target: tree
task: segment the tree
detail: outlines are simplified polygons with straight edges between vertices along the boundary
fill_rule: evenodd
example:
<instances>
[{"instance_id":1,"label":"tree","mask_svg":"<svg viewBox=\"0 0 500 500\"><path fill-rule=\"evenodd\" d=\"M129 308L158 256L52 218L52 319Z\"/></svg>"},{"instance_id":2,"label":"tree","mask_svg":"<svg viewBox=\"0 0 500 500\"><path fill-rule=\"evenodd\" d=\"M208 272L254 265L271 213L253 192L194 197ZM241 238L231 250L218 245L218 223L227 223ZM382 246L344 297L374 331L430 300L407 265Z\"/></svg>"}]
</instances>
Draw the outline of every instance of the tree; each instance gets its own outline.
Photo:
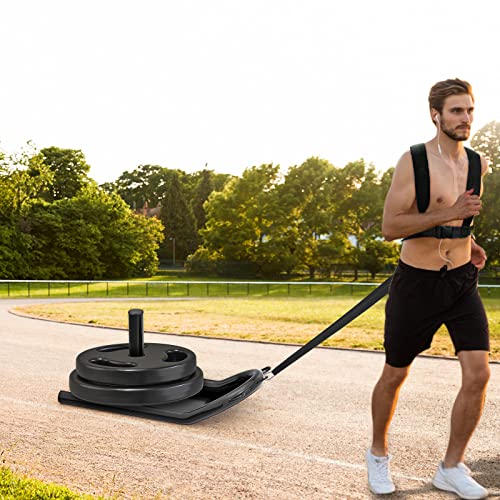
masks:
<instances>
[{"instance_id":1,"label":"tree","mask_svg":"<svg viewBox=\"0 0 500 500\"><path fill-rule=\"evenodd\" d=\"M351 253L351 263L355 272L355 281L358 277L358 272L362 267L361 263L362 249L367 247L369 241L381 237L381 229L383 210L383 204L387 187L387 176L382 177L383 182L379 180L373 165L367 165L362 159L358 161L349 163L343 170L343 184L346 191L346 195L340 209L347 233L354 238L357 250Z\"/></svg>"},{"instance_id":2,"label":"tree","mask_svg":"<svg viewBox=\"0 0 500 500\"><path fill-rule=\"evenodd\" d=\"M491 121L479 130L471 139L471 145L473 149L482 154L488 159L492 170L495 171L500 169L500 122L496 121Z\"/></svg>"},{"instance_id":3,"label":"tree","mask_svg":"<svg viewBox=\"0 0 500 500\"><path fill-rule=\"evenodd\" d=\"M279 166L268 164L245 169L241 177L231 179L221 192L213 192L204 206L207 213L206 227L199 232L204 240L203 248L208 249L208 254L220 256L218 271L225 274L255 275L261 273L274 273L276 269L276 262L286 257L278 251L276 218L278 213L278 200L275 188L280 178Z\"/></svg>"},{"instance_id":4,"label":"tree","mask_svg":"<svg viewBox=\"0 0 500 500\"><path fill-rule=\"evenodd\" d=\"M288 222L287 230L296 233L294 254L298 257L298 261L308 269L310 278L314 278L317 269L322 268L329 273L334 262L327 263L327 256L338 261L343 254L343 249L347 240L347 236L338 223L338 208L343 197L343 193L339 183L340 175L339 171L326 160L315 157L311 157L299 166L289 167L283 186L279 186L280 196L280 205L285 211L284 215ZM331 246L330 241L336 243ZM340 249L337 253L336 246Z\"/></svg>"},{"instance_id":5,"label":"tree","mask_svg":"<svg viewBox=\"0 0 500 500\"><path fill-rule=\"evenodd\" d=\"M0 277L16 279L82 279L123 278L140 275L153 275L159 265L156 252L163 237L163 227L158 219L147 219L133 213L118 194L109 194L97 187L96 183L82 174L79 188L76 177L71 191L71 174L67 180L68 191L52 190L59 184L64 184L63 177L69 171L63 168L63 163L70 164L69 158L75 156L75 161L82 158L71 150L47 149L44 154L37 152L30 142L20 152L9 155L0 155L0 250ZM45 163L51 157L50 166Z\"/></svg>"},{"instance_id":6,"label":"tree","mask_svg":"<svg viewBox=\"0 0 500 500\"><path fill-rule=\"evenodd\" d=\"M0 209L0 277L6 279L24 278L29 276L30 266L28 257L31 255L33 239L28 232L30 224L29 220L26 216L26 211L33 200L39 200L52 181L53 175L43 163L43 158L36 150L32 143L28 142L20 151L12 154L6 154L2 152L0 160Z\"/></svg>"},{"instance_id":7,"label":"tree","mask_svg":"<svg viewBox=\"0 0 500 500\"><path fill-rule=\"evenodd\" d=\"M84 154L81 150L63 149L53 146L54 147L44 148L40 152L43 157L43 162L53 172L53 178L46 197L47 201L53 201L61 199L74 197L84 185L93 182L88 176L90 170L90 166L86 161Z\"/></svg>"},{"instance_id":8,"label":"tree","mask_svg":"<svg viewBox=\"0 0 500 500\"><path fill-rule=\"evenodd\" d=\"M500 193L500 122L492 121L479 130L473 137L471 141L471 146L478 152L482 154L489 160L490 168L490 173L483 178L484 190L482 197L482 209L480 215L474 219L473 231L479 243L485 250L488 256L487 265L488 267L500 265L500 198L497 193Z\"/></svg>"},{"instance_id":9,"label":"tree","mask_svg":"<svg viewBox=\"0 0 500 500\"><path fill-rule=\"evenodd\" d=\"M32 240L31 248L29 254L25 257L29 264L29 272L26 278L33 279L100 279L106 276L106 265L101 259L101 251L104 244L101 229L93 217L89 217L92 207L82 205L82 196L70 198L66 198L50 203L43 201L36 201L30 204L29 209L26 214L29 225L26 230ZM104 216L106 212L102 211L100 215Z\"/></svg>"},{"instance_id":10,"label":"tree","mask_svg":"<svg viewBox=\"0 0 500 500\"><path fill-rule=\"evenodd\" d=\"M334 230L327 240L320 240L317 248L318 258L318 268L321 274L326 278L330 278L332 272L335 274L348 262L352 248L350 243L345 234L335 231Z\"/></svg>"},{"instance_id":11,"label":"tree","mask_svg":"<svg viewBox=\"0 0 500 500\"><path fill-rule=\"evenodd\" d=\"M202 170L200 174L200 178L197 184L192 201L192 208L196 223L197 230L203 229L205 227L206 217L204 206L203 206L214 189L212 178L212 172L207 170Z\"/></svg>"},{"instance_id":12,"label":"tree","mask_svg":"<svg viewBox=\"0 0 500 500\"><path fill-rule=\"evenodd\" d=\"M21 279L99 279L126 278L139 275L153 275L158 266L157 250L163 236L161 223L156 219L147 219L132 212L118 195L109 195L92 184L82 188L76 196L49 203L43 200L32 200L24 206L19 220L13 227L0 229L0 276Z\"/></svg>"},{"instance_id":13,"label":"tree","mask_svg":"<svg viewBox=\"0 0 500 500\"><path fill-rule=\"evenodd\" d=\"M369 271L373 280L376 274L388 266L392 266L397 264L399 252L399 245L392 242L387 242L376 239L369 239L366 243L363 248L357 248L358 255L357 258L360 268L365 269Z\"/></svg>"},{"instance_id":14,"label":"tree","mask_svg":"<svg viewBox=\"0 0 500 500\"><path fill-rule=\"evenodd\" d=\"M389 177L384 177L379 181L372 165L368 167L362 161L350 164L344 169L337 169L326 160L312 157L298 166L290 167L283 182L278 168L272 165L264 165L245 170L241 178L231 180L220 193L213 193L206 204L207 214L206 228L200 232L204 239L203 247L192 257L192 267L203 268L202 257L210 260L205 267L212 268L214 259L224 260L225 268L250 274L275 275L284 272L288 274L306 267L312 279L317 271L327 276L351 260L359 267L359 261L352 257L363 252L367 241L379 237L383 202L381 195L388 187ZM348 238L351 234L357 236L359 251L354 253ZM231 263L237 263L238 269L229 267ZM363 246L359 243L363 237Z\"/></svg>"},{"instance_id":15,"label":"tree","mask_svg":"<svg viewBox=\"0 0 500 500\"><path fill-rule=\"evenodd\" d=\"M25 234L16 225L10 225L0 224L0 279L21 279L29 276L29 264L26 259L26 256L30 255L32 240L29 235Z\"/></svg>"},{"instance_id":16,"label":"tree","mask_svg":"<svg viewBox=\"0 0 500 500\"><path fill-rule=\"evenodd\" d=\"M183 174L184 172L172 170L156 165L141 165L131 172L125 171L120 176L114 183L105 185L107 191L114 190L122 197L131 208L135 210L141 208L147 203L149 207L154 207L158 205L159 201L163 199L173 176Z\"/></svg>"},{"instance_id":17,"label":"tree","mask_svg":"<svg viewBox=\"0 0 500 500\"><path fill-rule=\"evenodd\" d=\"M164 231L167 255L174 260L173 252L175 247L175 255L181 260L185 260L189 254L193 252L196 248L196 234L195 221L190 204L186 201L178 174L174 173L166 190L165 195L161 202L161 213L160 217L165 229Z\"/></svg>"},{"instance_id":18,"label":"tree","mask_svg":"<svg viewBox=\"0 0 500 500\"><path fill-rule=\"evenodd\" d=\"M0 178L0 193L2 196L2 204L0 204L0 214L9 217L18 217L26 204L31 200L41 199L48 191L53 181L54 175L50 170L43 162L43 155L39 153L31 142L28 142L26 146L19 151L10 155L5 155L1 163Z\"/></svg>"},{"instance_id":19,"label":"tree","mask_svg":"<svg viewBox=\"0 0 500 500\"><path fill-rule=\"evenodd\" d=\"M73 202L76 206L76 211L82 213L86 223L98 230L99 260L104 268L102 277L111 278L122 278L140 275L152 276L158 267L158 259L156 252L163 239L163 227L157 218L147 218L133 213L119 195L106 193L102 190L91 185L81 191L81 195L67 202Z\"/></svg>"}]
</instances>

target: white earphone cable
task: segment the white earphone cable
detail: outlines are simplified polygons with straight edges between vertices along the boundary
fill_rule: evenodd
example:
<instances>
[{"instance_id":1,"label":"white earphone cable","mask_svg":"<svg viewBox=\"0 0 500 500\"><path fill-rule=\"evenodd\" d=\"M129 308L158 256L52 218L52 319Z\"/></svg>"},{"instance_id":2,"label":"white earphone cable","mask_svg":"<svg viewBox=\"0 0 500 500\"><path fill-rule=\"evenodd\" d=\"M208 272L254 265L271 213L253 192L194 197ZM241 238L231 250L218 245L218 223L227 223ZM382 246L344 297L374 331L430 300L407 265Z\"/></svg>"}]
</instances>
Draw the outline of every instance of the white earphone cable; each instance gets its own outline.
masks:
<instances>
[{"instance_id":1,"label":"white earphone cable","mask_svg":"<svg viewBox=\"0 0 500 500\"><path fill-rule=\"evenodd\" d=\"M436 116L436 118L438 129L438 145L437 143L438 150L441 156L442 156L442 151L440 143L440 121L439 116Z\"/></svg>"},{"instance_id":2,"label":"white earphone cable","mask_svg":"<svg viewBox=\"0 0 500 500\"><path fill-rule=\"evenodd\" d=\"M444 240L440 239L439 247L438 248L438 252L441 259L447 262L452 266L453 266L453 262L442 255L441 250L441 246L443 241Z\"/></svg>"}]
</instances>

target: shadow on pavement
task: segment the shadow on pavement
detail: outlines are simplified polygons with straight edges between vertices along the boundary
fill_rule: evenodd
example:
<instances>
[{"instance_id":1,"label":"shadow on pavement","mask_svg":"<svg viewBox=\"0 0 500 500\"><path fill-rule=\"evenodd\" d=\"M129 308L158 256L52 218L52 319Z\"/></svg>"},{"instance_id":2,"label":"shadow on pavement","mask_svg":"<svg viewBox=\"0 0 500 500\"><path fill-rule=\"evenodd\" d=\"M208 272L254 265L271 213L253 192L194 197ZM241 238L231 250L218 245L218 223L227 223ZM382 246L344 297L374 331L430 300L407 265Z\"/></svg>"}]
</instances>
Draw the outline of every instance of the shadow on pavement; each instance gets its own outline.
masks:
<instances>
[{"instance_id":1,"label":"shadow on pavement","mask_svg":"<svg viewBox=\"0 0 500 500\"><path fill-rule=\"evenodd\" d=\"M469 468L471 469L474 479L488 489L490 494L489 498L500 498L500 456L484 458L469 462L466 462Z\"/></svg>"}]
</instances>

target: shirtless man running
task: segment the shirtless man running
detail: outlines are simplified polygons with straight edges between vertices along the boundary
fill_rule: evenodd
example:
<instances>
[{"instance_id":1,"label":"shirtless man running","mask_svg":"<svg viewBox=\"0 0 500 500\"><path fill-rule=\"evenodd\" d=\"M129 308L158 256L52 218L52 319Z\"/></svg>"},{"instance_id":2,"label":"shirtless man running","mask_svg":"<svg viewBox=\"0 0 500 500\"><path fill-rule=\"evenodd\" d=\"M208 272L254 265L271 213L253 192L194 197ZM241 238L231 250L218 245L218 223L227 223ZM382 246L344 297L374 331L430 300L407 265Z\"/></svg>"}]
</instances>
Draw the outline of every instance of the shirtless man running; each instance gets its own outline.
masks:
<instances>
[{"instance_id":1,"label":"shirtless man running","mask_svg":"<svg viewBox=\"0 0 500 500\"><path fill-rule=\"evenodd\" d=\"M439 465L433 481L435 487L456 493L460 498L473 499L485 498L489 493L471 477L470 471L463 463L466 446L480 418L482 411L489 374L488 354L489 348L488 322L477 288L478 271L485 266L486 254L470 235L471 217L479 215L481 208L482 179L488 168L486 160L462 145L469 137L474 108L474 99L470 85L465 81L454 79L440 82L433 86L429 95L430 115L437 129L436 137L425 144L414 147L403 155L397 164L385 203L382 230L385 240L403 239L400 261L393 277L386 307L385 340L386 360L381 376L374 389L372 398L373 442L366 455L370 490L378 494L388 494L395 490L390 474L387 435L400 390L415 357L430 346L434 334L443 323L447 326L462 369L462 385L452 408L450 437L444 459ZM414 164L423 162L427 165L428 180L417 179ZM468 185L468 171L476 166L476 191Z\"/></svg>"}]
</instances>

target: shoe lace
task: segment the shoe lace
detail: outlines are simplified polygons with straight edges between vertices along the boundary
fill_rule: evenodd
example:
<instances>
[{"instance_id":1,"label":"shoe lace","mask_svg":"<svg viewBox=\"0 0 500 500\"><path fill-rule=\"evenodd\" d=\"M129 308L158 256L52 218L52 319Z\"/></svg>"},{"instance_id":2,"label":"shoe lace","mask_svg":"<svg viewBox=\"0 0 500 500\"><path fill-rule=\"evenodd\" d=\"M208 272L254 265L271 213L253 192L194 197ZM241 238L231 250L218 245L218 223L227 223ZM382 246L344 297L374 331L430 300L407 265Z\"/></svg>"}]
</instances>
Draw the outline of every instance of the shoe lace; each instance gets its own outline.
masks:
<instances>
[{"instance_id":1,"label":"shoe lace","mask_svg":"<svg viewBox=\"0 0 500 500\"><path fill-rule=\"evenodd\" d=\"M376 467L373 470L374 476L375 481L386 482L390 482L389 467L389 458L375 458L374 462Z\"/></svg>"}]
</instances>

